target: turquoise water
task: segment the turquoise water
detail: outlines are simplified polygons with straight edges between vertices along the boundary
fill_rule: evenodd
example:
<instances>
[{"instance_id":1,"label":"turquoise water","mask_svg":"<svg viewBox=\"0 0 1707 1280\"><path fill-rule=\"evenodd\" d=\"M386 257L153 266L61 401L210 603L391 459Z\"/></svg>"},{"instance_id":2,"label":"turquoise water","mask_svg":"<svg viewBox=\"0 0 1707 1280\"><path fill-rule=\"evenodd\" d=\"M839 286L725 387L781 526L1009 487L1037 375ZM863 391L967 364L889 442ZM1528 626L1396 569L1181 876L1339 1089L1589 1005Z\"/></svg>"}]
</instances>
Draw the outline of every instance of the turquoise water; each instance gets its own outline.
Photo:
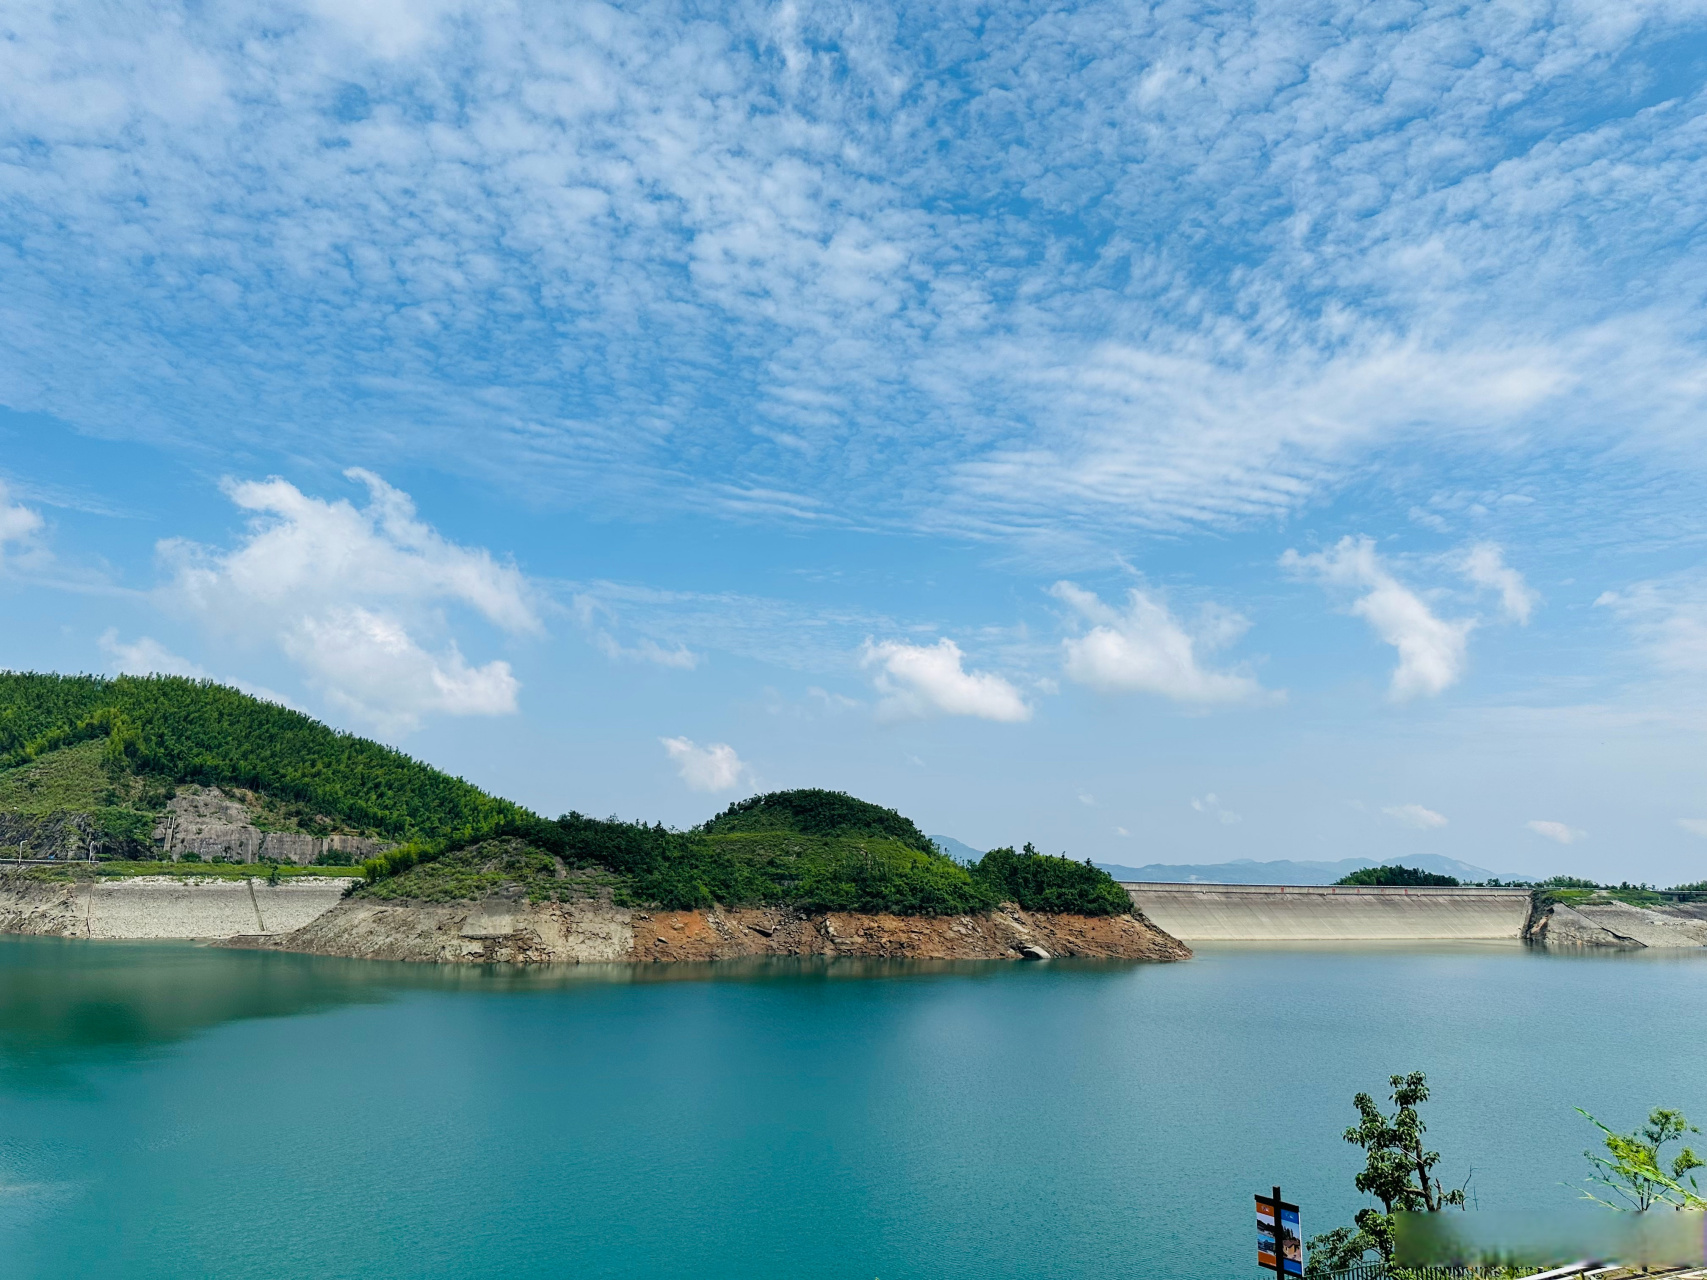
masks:
<instances>
[{"instance_id":1,"label":"turquoise water","mask_svg":"<svg viewBox=\"0 0 1707 1280\"><path fill-rule=\"evenodd\" d=\"M1508 947L1209 949L1179 965L784 965L527 973L382 964L191 947L0 937L0 1271L9 1276L488 1277L1251 1277L1251 1196L1277 1182L1303 1206L1306 1235L1339 1223L1360 1203L1349 1187L1357 1153L1337 1138L1351 1119L1350 1094L1417 1067L1429 1071L1431 1137L1483 1205L1553 1205L1571 1199L1592 1134L1577 1104L1627 1128L1659 1102L1707 1117L1707 956L1550 957Z\"/></svg>"}]
</instances>

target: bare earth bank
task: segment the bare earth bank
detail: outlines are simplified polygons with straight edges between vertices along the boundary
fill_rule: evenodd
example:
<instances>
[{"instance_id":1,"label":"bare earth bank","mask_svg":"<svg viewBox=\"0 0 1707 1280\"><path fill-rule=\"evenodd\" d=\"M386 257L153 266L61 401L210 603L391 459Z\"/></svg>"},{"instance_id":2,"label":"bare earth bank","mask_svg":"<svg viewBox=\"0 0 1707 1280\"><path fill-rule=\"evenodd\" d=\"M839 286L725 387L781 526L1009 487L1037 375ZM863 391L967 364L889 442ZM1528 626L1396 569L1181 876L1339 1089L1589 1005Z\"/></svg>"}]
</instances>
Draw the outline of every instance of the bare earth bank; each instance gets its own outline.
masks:
<instances>
[{"instance_id":1,"label":"bare earth bank","mask_svg":"<svg viewBox=\"0 0 1707 1280\"><path fill-rule=\"evenodd\" d=\"M435 962L493 962L700 961L748 957L809 955L925 959L1021 959L1029 946L1051 955L1172 961L1190 957L1189 949L1139 916L1093 917L1028 913L1012 905L987 915L932 917L795 912L776 908L715 908L687 911L640 911L593 900L558 903L492 898L480 903L412 903L355 899L344 901L291 934L232 940L231 944L349 957Z\"/></svg>"}]
</instances>

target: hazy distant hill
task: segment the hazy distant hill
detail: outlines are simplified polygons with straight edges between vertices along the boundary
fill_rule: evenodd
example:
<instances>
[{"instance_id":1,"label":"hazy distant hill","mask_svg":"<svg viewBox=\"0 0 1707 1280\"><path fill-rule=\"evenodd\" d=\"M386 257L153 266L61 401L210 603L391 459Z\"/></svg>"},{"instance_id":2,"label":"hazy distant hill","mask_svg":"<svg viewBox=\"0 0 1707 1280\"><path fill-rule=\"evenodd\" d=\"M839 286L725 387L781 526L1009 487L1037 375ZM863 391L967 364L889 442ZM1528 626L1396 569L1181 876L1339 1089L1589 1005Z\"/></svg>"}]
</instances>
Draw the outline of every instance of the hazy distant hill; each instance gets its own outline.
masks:
<instances>
[{"instance_id":1,"label":"hazy distant hill","mask_svg":"<svg viewBox=\"0 0 1707 1280\"><path fill-rule=\"evenodd\" d=\"M1116 879L1124 881L1323 885L1331 884L1354 871L1383 864L1374 859L1356 858L1330 862L1281 860L1264 862L1247 859L1215 864L1152 864L1136 867L1097 863ZM1396 855L1387 861L1420 870L1452 876L1462 881L1509 880L1520 877L1492 871L1440 855Z\"/></svg>"},{"instance_id":2,"label":"hazy distant hill","mask_svg":"<svg viewBox=\"0 0 1707 1280\"><path fill-rule=\"evenodd\" d=\"M986 851L977 849L954 838L942 835L932 835L928 837L946 855L959 862L977 862Z\"/></svg>"}]
</instances>

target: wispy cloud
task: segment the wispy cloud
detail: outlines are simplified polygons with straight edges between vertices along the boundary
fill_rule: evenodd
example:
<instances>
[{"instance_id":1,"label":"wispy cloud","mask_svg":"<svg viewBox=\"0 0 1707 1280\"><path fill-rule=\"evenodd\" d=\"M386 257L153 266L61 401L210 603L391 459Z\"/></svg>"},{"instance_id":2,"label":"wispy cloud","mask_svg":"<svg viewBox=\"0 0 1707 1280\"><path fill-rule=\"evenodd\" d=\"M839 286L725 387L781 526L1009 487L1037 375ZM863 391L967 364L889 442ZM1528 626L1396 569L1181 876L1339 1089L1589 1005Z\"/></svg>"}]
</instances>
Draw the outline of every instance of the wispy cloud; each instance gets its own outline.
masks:
<instances>
[{"instance_id":1,"label":"wispy cloud","mask_svg":"<svg viewBox=\"0 0 1707 1280\"><path fill-rule=\"evenodd\" d=\"M11 403L107 430L290 446L335 430L351 458L386 459L406 436L412 453L545 495L567 487L616 511L645 498L751 521L943 524L993 536L1236 523L1298 509L1384 450L1414 442L1481 460L1563 441L1634 444L1637 455L1697 465L1707 360L1698 322L1704 249L1690 229L1699 170L1699 90L1663 75L1667 41L1697 20L1668 1L1525 12L1426 4L1375 30L1324 21L1316 10L1131 14L1110 0L1064 12L1022 2L974 25L953 7L729 8L708 17L669 7L537 10L449 3L186 9L164 24L151 12L42 7L20 12L0 55L0 136L9 293L29 302L0 314L0 369Z\"/></svg>"},{"instance_id":2,"label":"wispy cloud","mask_svg":"<svg viewBox=\"0 0 1707 1280\"><path fill-rule=\"evenodd\" d=\"M750 776L750 768L729 744L715 743L702 746L685 737L660 738L668 757L676 764L680 778L694 791L715 792L729 790L739 786L743 779Z\"/></svg>"},{"instance_id":3,"label":"wispy cloud","mask_svg":"<svg viewBox=\"0 0 1707 1280\"><path fill-rule=\"evenodd\" d=\"M1327 585L1366 591L1350 607L1350 612L1366 620L1382 641L1396 648L1399 658L1390 683L1391 696L1399 702L1421 695L1435 696L1457 682L1465 671L1467 636L1476 623L1471 619L1449 621L1438 617L1422 598L1395 578L1375 550L1373 539L1346 537L1328 551L1304 555L1290 549L1280 558L1283 569L1316 577Z\"/></svg>"},{"instance_id":4,"label":"wispy cloud","mask_svg":"<svg viewBox=\"0 0 1707 1280\"><path fill-rule=\"evenodd\" d=\"M1202 797L1194 798L1190 801L1191 809L1213 818L1224 825L1233 825L1242 821L1242 815L1229 810L1224 806L1215 793L1209 793Z\"/></svg>"},{"instance_id":5,"label":"wispy cloud","mask_svg":"<svg viewBox=\"0 0 1707 1280\"><path fill-rule=\"evenodd\" d=\"M1002 722L1018 722L1030 719L1033 710L1010 681L992 672L964 670L962 651L954 641L946 637L931 645L915 645L898 641L866 642L862 652L862 665L876 669L874 684L881 696L877 712L882 719L900 719L937 715L966 716Z\"/></svg>"},{"instance_id":6,"label":"wispy cloud","mask_svg":"<svg viewBox=\"0 0 1707 1280\"><path fill-rule=\"evenodd\" d=\"M24 562L33 564L39 561L44 553L37 540L44 524L39 512L12 500L5 484L0 481L0 573L11 563Z\"/></svg>"},{"instance_id":7,"label":"wispy cloud","mask_svg":"<svg viewBox=\"0 0 1707 1280\"><path fill-rule=\"evenodd\" d=\"M1707 674L1707 575L1692 573L1666 579L1641 582L1626 589L1603 592L1594 603L1609 610L1628 626L1642 655L1657 671L1670 676L1696 677Z\"/></svg>"},{"instance_id":8,"label":"wispy cloud","mask_svg":"<svg viewBox=\"0 0 1707 1280\"><path fill-rule=\"evenodd\" d=\"M1525 826L1533 832L1559 844L1569 845L1587 837L1587 832L1558 821L1537 819L1526 822Z\"/></svg>"},{"instance_id":9,"label":"wispy cloud","mask_svg":"<svg viewBox=\"0 0 1707 1280\"><path fill-rule=\"evenodd\" d=\"M510 634L531 635L542 632L530 585L515 567L498 562L487 551L454 545L418 519L408 497L369 472L348 473L368 489L368 506L310 497L282 479L226 484L227 496L251 517L247 534L229 551L171 539L158 548L170 578L161 600L222 632L253 642L274 644L332 701L388 732L407 732L427 714L488 715L514 712L519 685L506 660L470 665L453 637L430 650L422 637L447 633L446 605L460 605Z\"/></svg>"},{"instance_id":10,"label":"wispy cloud","mask_svg":"<svg viewBox=\"0 0 1707 1280\"><path fill-rule=\"evenodd\" d=\"M1383 808L1382 813L1402 824L1417 830L1432 830L1448 825L1448 819L1443 815L1419 804L1411 803Z\"/></svg>"},{"instance_id":11,"label":"wispy cloud","mask_svg":"<svg viewBox=\"0 0 1707 1280\"><path fill-rule=\"evenodd\" d=\"M1206 704L1250 701L1265 694L1255 679L1242 673L1212 670L1201 665L1199 651L1215 651L1238 637L1248 625L1242 615L1212 608L1204 613L1194 634L1189 632L1165 605L1140 589L1130 590L1125 611L1108 607L1095 595L1069 582L1058 582L1050 592L1092 625L1087 633L1063 641L1064 669L1068 678L1102 692L1150 692L1181 702Z\"/></svg>"}]
</instances>

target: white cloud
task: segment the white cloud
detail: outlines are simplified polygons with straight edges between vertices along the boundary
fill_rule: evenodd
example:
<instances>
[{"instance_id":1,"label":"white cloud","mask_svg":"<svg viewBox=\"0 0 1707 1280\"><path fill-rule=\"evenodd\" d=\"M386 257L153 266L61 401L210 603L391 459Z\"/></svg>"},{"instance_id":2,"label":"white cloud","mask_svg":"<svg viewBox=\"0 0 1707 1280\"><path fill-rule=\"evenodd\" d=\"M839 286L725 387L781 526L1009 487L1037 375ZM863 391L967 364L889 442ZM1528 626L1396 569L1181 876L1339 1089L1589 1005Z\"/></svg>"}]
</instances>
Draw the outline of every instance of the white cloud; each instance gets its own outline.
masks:
<instances>
[{"instance_id":1,"label":"white cloud","mask_svg":"<svg viewBox=\"0 0 1707 1280\"><path fill-rule=\"evenodd\" d=\"M1050 591L1093 625L1087 633L1064 640L1065 672L1070 679L1103 692L1150 692L1181 702L1206 704L1248 701L1264 694L1257 680L1243 674L1211 670L1201 665L1198 651L1220 648L1239 636L1248 624L1239 614L1214 609L1205 613L1196 635L1189 634L1166 606L1138 589L1130 590L1126 611L1118 611L1102 603L1096 595L1063 580Z\"/></svg>"},{"instance_id":2,"label":"white cloud","mask_svg":"<svg viewBox=\"0 0 1707 1280\"><path fill-rule=\"evenodd\" d=\"M862 651L862 666L880 668L873 682L882 696L877 708L881 718L894 719L941 714L974 717L1003 722L1028 721L1033 711L1010 681L994 673L963 670L963 654L955 642L945 637L929 647L894 641L875 643L867 639Z\"/></svg>"},{"instance_id":3,"label":"white cloud","mask_svg":"<svg viewBox=\"0 0 1707 1280\"><path fill-rule=\"evenodd\" d=\"M151 637L144 636L130 643L120 641L116 629L109 628L99 639L100 647L109 656L111 668L121 674L132 675L162 674L183 676L198 679L211 678L211 673L197 664L172 652Z\"/></svg>"},{"instance_id":4,"label":"white cloud","mask_svg":"<svg viewBox=\"0 0 1707 1280\"><path fill-rule=\"evenodd\" d=\"M12 502L7 486L0 481L0 570L7 566L9 547L25 558L34 558L40 554L36 539L44 524L39 513L19 503Z\"/></svg>"},{"instance_id":5,"label":"white cloud","mask_svg":"<svg viewBox=\"0 0 1707 1280\"><path fill-rule=\"evenodd\" d=\"M1475 545L1467 552L1461 564L1463 575L1476 585L1500 592L1503 612L1508 619L1526 626L1529 622L1533 609L1540 599L1539 593L1527 586L1521 574L1504 562L1502 549L1497 543L1483 542Z\"/></svg>"},{"instance_id":6,"label":"white cloud","mask_svg":"<svg viewBox=\"0 0 1707 1280\"><path fill-rule=\"evenodd\" d=\"M173 652L151 637L144 636L128 643L121 640L115 628L109 628L99 639L100 646L109 658L109 669L124 675L173 675L196 679L212 679L263 700L296 710L301 709L288 697L264 686L236 677L218 677L193 661Z\"/></svg>"},{"instance_id":7,"label":"white cloud","mask_svg":"<svg viewBox=\"0 0 1707 1280\"><path fill-rule=\"evenodd\" d=\"M448 631L445 605L463 605L510 634L537 634L541 629L529 583L515 567L499 563L485 550L457 546L417 519L409 498L367 471L345 473L368 487L368 506L309 498L283 479L225 484L227 495L251 516L247 535L229 552L175 540L160 543L160 555L173 576L163 593L165 601L223 632L276 645L331 701L388 732L407 732L426 714L489 715L514 712L519 684L505 660L471 666ZM423 637L439 637L431 648Z\"/></svg>"},{"instance_id":8,"label":"white cloud","mask_svg":"<svg viewBox=\"0 0 1707 1280\"><path fill-rule=\"evenodd\" d=\"M1524 825L1530 830L1544 837L1563 845L1569 845L1587 837L1587 832L1557 821L1547 820L1530 820Z\"/></svg>"},{"instance_id":9,"label":"white cloud","mask_svg":"<svg viewBox=\"0 0 1707 1280\"><path fill-rule=\"evenodd\" d=\"M1631 628L1646 658L1663 673L1693 678L1707 675L1707 576L1692 574L1661 580L1638 583L1624 591L1605 591L1595 601L1596 606L1608 608Z\"/></svg>"},{"instance_id":10,"label":"white cloud","mask_svg":"<svg viewBox=\"0 0 1707 1280\"><path fill-rule=\"evenodd\" d=\"M1119 4L1095 0L1050 18L970 24L955 6L812 6L465 8L428 0L315 0L281 20L269 6L192 6L164 25L145 7L21 6L0 55L0 143L30 159L0 175L16 242L50 246L6 262L12 294L32 301L0 318L0 376L14 403L114 429L220 438L238 421L295 448L335 421L350 447L380 457L406 435L411 451L545 490L594 474L584 494L618 507L669 488L680 504L854 519L940 517L984 530L1239 522L1299 508L1387 447L1420 440L1484 463L1503 445L1628 436L1697 448L1702 399L1698 240L1677 230L1698 189L1698 112L1642 97L1687 5L1418 6L1410 22L1325 35L1316 7L1128 23ZM988 217L983 192L1024 189L1031 212ZM948 46L966 51L951 85L930 58ZM696 408L715 401L745 408L720 424ZM111 267L92 279L84 264L115 245ZM1618 109L1560 113L1561 96ZM684 425L693 426L693 465L680 465ZM130 324L139 302L160 322Z\"/></svg>"},{"instance_id":11,"label":"white cloud","mask_svg":"<svg viewBox=\"0 0 1707 1280\"><path fill-rule=\"evenodd\" d=\"M680 776L689 787L697 791L713 792L736 788L751 771L730 745L719 743L700 746L686 737L659 739L670 759L676 763Z\"/></svg>"},{"instance_id":12,"label":"white cloud","mask_svg":"<svg viewBox=\"0 0 1707 1280\"><path fill-rule=\"evenodd\" d=\"M1419 596L1399 582L1385 567L1369 537L1346 537L1329 551L1303 555L1289 548L1279 563L1288 570L1315 575L1326 584L1369 589L1351 607L1350 612L1365 619L1380 638L1397 650L1400 659L1391 679L1390 694L1398 702L1420 695L1437 695L1461 679L1466 663L1467 636L1476 623L1472 619L1449 621L1439 618Z\"/></svg>"},{"instance_id":13,"label":"white cloud","mask_svg":"<svg viewBox=\"0 0 1707 1280\"><path fill-rule=\"evenodd\" d=\"M680 643L668 649L649 638L642 638L633 646L623 646L605 631L595 635L595 642L604 654L614 660L637 661L679 670L693 670L700 664L701 656Z\"/></svg>"},{"instance_id":14,"label":"white cloud","mask_svg":"<svg viewBox=\"0 0 1707 1280\"><path fill-rule=\"evenodd\" d=\"M1707 818L1695 819L1679 818L1676 823L1680 828L1695 835L1707 838Z\"/></svg>"},{"instance_id":15,"label":"white cloud","mask_svg":"<svg viewBox=\"0 0 1707 1280\"><path fill-rule=\"evenodd\" d=\"M1225 808L1214 793L1209 793L1202 797L1194 798L1190 802L1192 808L1198 812L1214 818L1224 825L1236 824L1242 821L1242 816Z\"/></svg>"},{"instance_id":16,"label":"white cloud","mask_svg":"<svg viewBox=\"0 0 1707 1280\"><path fill-rule=\"evenodd\" d=\"M1418 830L1426 830L1435 829L1447 825L1448 819L1443 815L1418 804L1411 803L1383 808L1382 812L1402 824Z\"/></svg>"},{"instance_id":17,"label":"white cloud","mask_svg":"<svg viewBox=\"0 0 1707 1280\"><path fill-rule=\"evenodd\" d=\"M681 670L694 670L702 660L702 656L680 642L667 646L649 637L643 637L631 645L623 645L609 629L618 621L617 611L611 603L599 595L588 592L578 592L573 596L571 610L577 622L600 651L613 661L635 661Z\"/></svg>"}]
</instances>

